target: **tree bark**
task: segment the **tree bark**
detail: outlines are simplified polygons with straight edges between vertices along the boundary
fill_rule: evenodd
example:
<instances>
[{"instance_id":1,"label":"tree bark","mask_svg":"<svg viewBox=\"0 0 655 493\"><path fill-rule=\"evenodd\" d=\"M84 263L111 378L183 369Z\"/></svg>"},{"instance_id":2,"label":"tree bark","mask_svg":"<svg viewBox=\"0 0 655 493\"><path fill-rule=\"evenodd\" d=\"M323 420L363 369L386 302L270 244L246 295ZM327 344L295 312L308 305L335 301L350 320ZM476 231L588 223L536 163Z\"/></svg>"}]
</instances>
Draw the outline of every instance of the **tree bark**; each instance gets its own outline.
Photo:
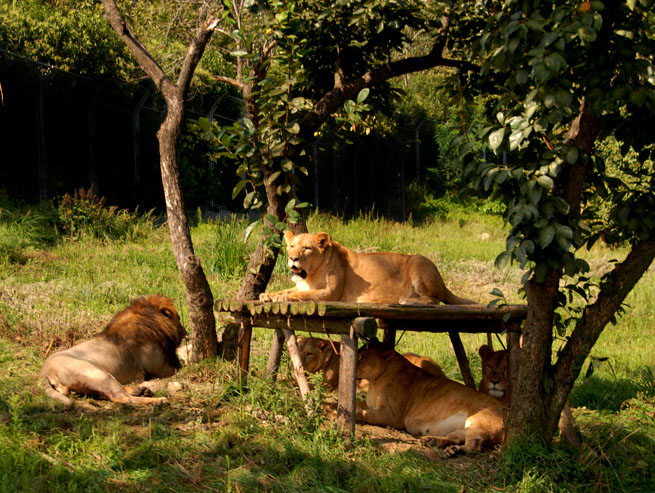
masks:
<instances>
[{"instance_id":1,"label":"tree bark","mask_svg":"<svg viewBox=\"0 0 655 493\"><path fill-rule=\"evenodd\" d=\"M177 151L185 118L185 101L193 74L212 35L217 23L214 18L209 18L197 31L187 50L176 86L135 35L125 21L114 0L102 0L105 11L105 18L125 43L139 64L150 77L163 95L167 105L167 115L157 134L159 143L160 157L160 166L165 197L168 222L174 256L185 287L189 309L192 349L191 360L195 362L217 354L218 343L216 335L212 293L199 261L194 252L189 225L180 185L180 178Z\"/></svg>"},{"instance_id":2,"label":"tree bark","mask_svg":"<svg viewBox=\"0 0 655 493\"><path fill-rule=\"evenodd\" d=\"M570 386L560 385L556 390L555 381L558 376L552 364L552 336L554 316L559 292L559 283L562 276L561 271L552 269L547 275L544 283L538 283L532 278L524 285L528 301L528 313L523 334L523 343L520 350L517 389L513 391L512 402L506 424L506 440L511 441L519 437L535 434L550 442L558 428L559 419L575 379ZM565 163L557 178L554 194L566 200L569 207L569 217L575 221L579 216L581 208L581 198L586 172L586 161L582 156L573 164ZM565 145L580 147L589 156L600 129L599 120L591 113L584 99L577 117L573 120L565 138ZM582 358L586 358L588 351Z\"/></svg>"}]
</instances>

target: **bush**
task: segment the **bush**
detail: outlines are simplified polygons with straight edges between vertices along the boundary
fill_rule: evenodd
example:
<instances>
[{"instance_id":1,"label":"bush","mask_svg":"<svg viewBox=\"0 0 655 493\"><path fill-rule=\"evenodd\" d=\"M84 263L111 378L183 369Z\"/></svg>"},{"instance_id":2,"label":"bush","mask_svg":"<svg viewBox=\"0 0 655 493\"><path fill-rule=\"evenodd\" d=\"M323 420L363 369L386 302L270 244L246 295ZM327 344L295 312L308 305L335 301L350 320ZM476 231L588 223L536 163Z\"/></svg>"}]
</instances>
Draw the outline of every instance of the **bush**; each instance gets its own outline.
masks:
<instances>
[{"instance_id":1,"label":"bush","mask_svg":"<svg viewBox=\"0 0 655 493\"><path fill-rule=\"evenodd\" d=\"M152 229L152 212L147 213L143 216L139 216L113 206L106 207L104 198L95 196L91 190L77 189L72 196L67 193L61 198L57 207L56 228L62 236L72 239L79 239L88 236L99 239L119 239L123 238L134 239L148 233L145 231Z\"/></svg>"}]
</instances>

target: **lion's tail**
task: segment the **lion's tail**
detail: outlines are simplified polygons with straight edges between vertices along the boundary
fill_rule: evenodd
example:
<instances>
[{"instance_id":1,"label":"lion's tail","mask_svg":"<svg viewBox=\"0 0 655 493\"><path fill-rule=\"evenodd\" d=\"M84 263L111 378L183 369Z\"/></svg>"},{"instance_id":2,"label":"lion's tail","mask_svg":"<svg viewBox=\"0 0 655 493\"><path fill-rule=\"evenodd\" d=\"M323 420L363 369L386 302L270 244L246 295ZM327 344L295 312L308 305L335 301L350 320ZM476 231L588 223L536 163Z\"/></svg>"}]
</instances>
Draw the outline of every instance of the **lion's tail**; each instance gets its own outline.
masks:
<instances>
[{"instance_id":1,"label":"lion's tail","mask_svg":"<svg viewBox=\"0 0 655 493\"><path fill-rule=\"evenodd\" d=\"M48 396L57 400L64 404L67 407L72 407L73 403L70 398L64 395L60 392L55 389L53 385L46 378L43 382L45 392Z\"/></svg>"},{"instance_id":2,"label":"lion's tail","mask_svg":"<svg viewBox=\"0 0 655 493\"><path fill-rule=\"evenodd\" d=\"M480 304L473 300L468 299L459 297L451 292L450 290L446 288L445 293L444 303L449 304L458 304L465 305Z\"/></svg>"}]
</instances>

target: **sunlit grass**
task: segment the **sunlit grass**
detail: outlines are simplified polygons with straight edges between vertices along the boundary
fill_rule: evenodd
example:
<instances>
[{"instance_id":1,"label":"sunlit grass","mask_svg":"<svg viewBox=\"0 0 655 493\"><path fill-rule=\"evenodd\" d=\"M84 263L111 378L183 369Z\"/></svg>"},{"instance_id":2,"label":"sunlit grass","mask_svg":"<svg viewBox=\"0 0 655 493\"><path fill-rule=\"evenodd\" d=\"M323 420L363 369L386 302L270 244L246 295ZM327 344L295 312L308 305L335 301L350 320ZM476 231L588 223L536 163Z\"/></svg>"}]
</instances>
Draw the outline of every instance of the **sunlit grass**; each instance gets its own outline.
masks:
<instances>
[{"instance_id":1,"label":"sunlit grass","mask_svg":"<svg viewBox=\"0 0 655 493\"><path fill-rule=\"evenodd\" d=\"M140 223L138 235L118 240L44 238L41 223L21 218L0 222L0 293L0 491L92 491L148 489L154 491L462 491L571 491L608 490L653 491L654 455L655 369L655 273L652 267L626 300L626 314L604 332L591 354L608 358L588 380L580 379L571 398L586 441L583 451L573 453L559 448L554 460L541 450L523 451L534 462L499 471L498 457L492 454L435 462L415 451L392 455L363 436L351 447L343 443L327 414L306 415L285 356L277 383L262 378L273 331L261 329L254 330L249 387L241 390L235 384L236 364L215 359L184 369L177 375L185 389L167 405L140 410L83 399L88 405L66 412L46 397L36 381L46 353L91 336L134 297L152 292L172 296L186 325L188 321L185 292L174 259L166 226ZM510 302L523 302L518 292L522 272L514 265L498 272L492 263L505 244L502 218L457 208L443 219L407 225L366 216L346 221L328 215L312 214L307 224L311 232L325 231L346 247L361 251L389 251L423 254L434 261L452 292L487 303L493 288L500 288ZM238 221L201 223L192 229L193 241L216 299L234 297L244 271L245 255L255 247L257 229L246 244L243 240L248 221ZM450 377L459 380L459 370L447 335L398 331L400 350L432 356ZM610 266L610 258L622 258L626 252L597 246L585 255L597 276ZM476 380L480 371L477 350L487 336L462 334ZM291 286L282 254L269 290Z\"/></svg>"}]
</instances>

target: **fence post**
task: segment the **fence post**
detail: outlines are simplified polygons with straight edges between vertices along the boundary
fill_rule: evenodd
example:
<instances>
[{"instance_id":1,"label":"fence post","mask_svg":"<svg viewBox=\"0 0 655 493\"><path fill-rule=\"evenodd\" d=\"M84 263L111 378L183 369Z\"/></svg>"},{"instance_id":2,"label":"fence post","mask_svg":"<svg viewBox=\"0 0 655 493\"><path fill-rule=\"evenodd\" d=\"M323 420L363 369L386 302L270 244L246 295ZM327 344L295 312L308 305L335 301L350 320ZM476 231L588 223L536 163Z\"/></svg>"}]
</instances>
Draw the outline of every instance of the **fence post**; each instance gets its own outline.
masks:
<instances>
[{"instance_id":1,"label":"fence post","mask_svg":"<svg viewBox=\"0 0 655 493\"><path fill-rule=\"evenodd\" d=\"M133 111L133 149L134 171L135 193L135 197L138 202L138 197L140 185L139 168L139 148L140 126L140 112L150 94L150 91L146 91L143 95Z\"/></svg>"},{"instance_id":2,"label":"fence post","mask_svg":"<svg viewBox=\"0 0 655 493\"><path fill-rule=\"evenodd\" d=\"M415 144L415 156L416 176L417 183L420 177L420 143L421 145L420 136L420 131L423 125L424 125L424 121L420 121L416 127L414 132Z\"/></svg>"},{"instance_id":3,"label":"fence post","mask_svg":"<svg viewBox=\"0 0 655 493\"><path fill-rule=\"evenodd\" d=\"M89 158L89 179L91 191L94 195L98 196L99 192L99 188L97 170L95 159L95 114L96 104L99 98L100 93L102 89L102 85L98 85L87 107L88 123L88 136Z\"/></svg>"}]
</instances>

